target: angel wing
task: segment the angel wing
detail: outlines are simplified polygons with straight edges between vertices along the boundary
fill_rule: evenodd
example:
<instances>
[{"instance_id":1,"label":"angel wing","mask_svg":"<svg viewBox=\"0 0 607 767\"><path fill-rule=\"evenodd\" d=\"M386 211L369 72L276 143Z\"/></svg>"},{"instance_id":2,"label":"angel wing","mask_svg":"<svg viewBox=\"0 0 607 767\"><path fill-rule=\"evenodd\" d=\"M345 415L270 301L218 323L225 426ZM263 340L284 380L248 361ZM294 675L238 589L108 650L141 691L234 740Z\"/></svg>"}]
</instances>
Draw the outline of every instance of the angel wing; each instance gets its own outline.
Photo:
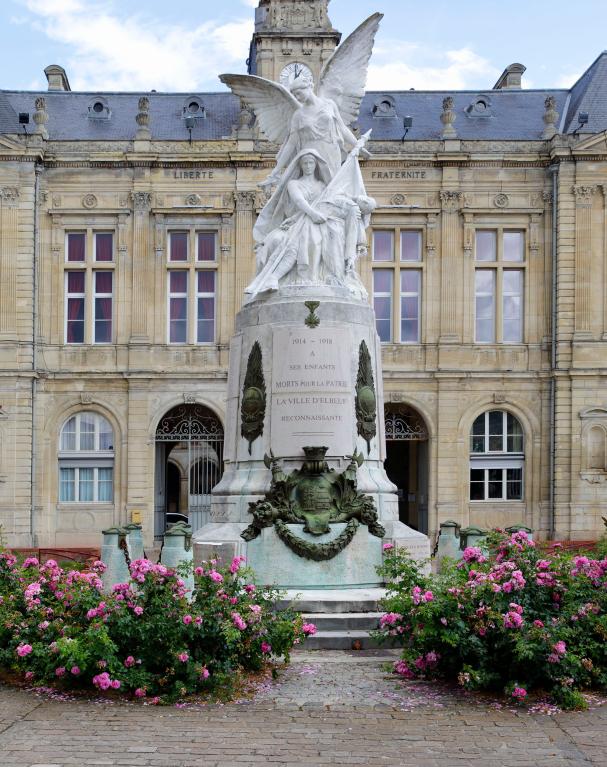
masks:
<instances>
[{"instance_id":1,"label":"angel wing","mask_svg":"<svg viewBox=\"0 0 607 767\"><path fill-rule=\"evenodd\" d=\"M292 116L299 104L289 91L281 85L267 79L251 75L223 74L218 78L250 106L254 112L260 127L270 141L278 143L282 143L287 139Z\"/></svg>"},{"instance_id":2,"label":"angel wing","mask_svg":"<svg viewBox=\"0 0 607 767\"><path fill-rule=\"evenodd\" d=\"M357 118L361 101L365 91L368 66L376 33L384 14L376 13L367 19L356 29L349 36L337 49L324 66L320 77L318 95L335 101L346 125L351 124Z\"/></svg>"}]
</instances>

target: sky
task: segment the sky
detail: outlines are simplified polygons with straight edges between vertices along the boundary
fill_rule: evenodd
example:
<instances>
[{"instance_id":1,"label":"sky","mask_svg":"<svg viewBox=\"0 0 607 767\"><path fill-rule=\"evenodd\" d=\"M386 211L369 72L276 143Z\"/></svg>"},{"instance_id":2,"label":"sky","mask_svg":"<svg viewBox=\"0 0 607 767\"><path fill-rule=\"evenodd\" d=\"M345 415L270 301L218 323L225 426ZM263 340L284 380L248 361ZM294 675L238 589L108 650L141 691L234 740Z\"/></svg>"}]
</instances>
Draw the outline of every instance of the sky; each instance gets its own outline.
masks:
<instances>
[{"instance_id":1,"label":"sky","mask_svg":"<svg viewBox=\"0 0 607 767\"><path fill-rule=\"evenodd\" d=\"M0 88L11 90L46 90L45 66L58 63L66 69L72 90L103 91L150 91L203 92L225 90L216 75L222 72L245 72L256 0L61 0L0 0ZM522 3L491 0L331 0L328 11L334 27L346 35L375 10L384 13L369 70L368 90L445 89L490 89L508 63L520 62L527 67L522 86L532 88L570 87L607 45L607 0L528 0Z\"/></svg>"}]
</instances>

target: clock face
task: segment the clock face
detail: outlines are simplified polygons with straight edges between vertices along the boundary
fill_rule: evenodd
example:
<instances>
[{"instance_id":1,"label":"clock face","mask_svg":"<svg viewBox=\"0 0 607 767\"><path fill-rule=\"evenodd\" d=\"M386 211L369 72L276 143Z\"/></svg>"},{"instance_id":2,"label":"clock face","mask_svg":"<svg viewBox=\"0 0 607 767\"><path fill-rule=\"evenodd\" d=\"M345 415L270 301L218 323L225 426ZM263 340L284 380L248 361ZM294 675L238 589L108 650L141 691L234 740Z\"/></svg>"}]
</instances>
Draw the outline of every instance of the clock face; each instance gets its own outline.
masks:
<instances>
[{"instance_id":1,"label":"clock face","mask_svg":"<svg viewBox=\"0 0 607 767\"><path fill-rule=\"evenodd\" d=\"M312 83L313 81L313 76L309 67L304 64L296 62L292 62L285 66L281 72L279 78L280 84L288 89L296 79L306 80L307 82Z\"/></svg>"}]
</instances>

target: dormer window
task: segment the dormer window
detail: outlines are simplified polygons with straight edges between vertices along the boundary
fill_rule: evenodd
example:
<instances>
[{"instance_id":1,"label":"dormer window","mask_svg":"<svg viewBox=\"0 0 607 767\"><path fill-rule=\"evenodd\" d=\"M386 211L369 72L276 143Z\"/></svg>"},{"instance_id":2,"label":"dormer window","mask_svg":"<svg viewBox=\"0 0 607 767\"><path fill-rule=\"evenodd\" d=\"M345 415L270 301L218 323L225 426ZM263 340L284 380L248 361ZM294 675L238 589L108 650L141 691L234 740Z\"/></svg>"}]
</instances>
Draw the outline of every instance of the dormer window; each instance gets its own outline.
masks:
<instances>
[{"instance_id":1,"label":"dormer window","mask_svg":"<svg viewBox=\"0 0 607 767\"><path fill-rule=\"evenodd\" d=\"M396 117L396 109L394 99L388 95L382 95L375 103L372 109L373 118L392 118Z\"/></svg>"},{"instance_id":2,"label":"dormer window","mask_svg":"<svg viewBox=\"0 0 607 767\"><path fill-rule=\"evenodd\" d=\"M205 118L205 108L201 99L196 96L191 96L186 99L183 108L183 116L185 119L189 118Z\"/></svg>"},{"instance_id":3,"label":"dormer window","mask_svg":"<svg viewBox=\"0 0 607 767\"><path fill-rule=\"evenodd\" d=\"M109 120L111 116L111 111L106 99L102 97L95 97L90 103L88 107L88 115L89 119L98 120Z\"/></svg>"},{"instance_id":4,"label":"dormer window","mask_svg":"<svg viewBox=\"0 0 607 767\"><path fill-rule=\"evenodd\" d=\"M481 94L476 97L468 107L466 107L466 114L471 118L482 118L493 117L492 104L491 99L486 94Z\"/></svg>"}]
</instances>

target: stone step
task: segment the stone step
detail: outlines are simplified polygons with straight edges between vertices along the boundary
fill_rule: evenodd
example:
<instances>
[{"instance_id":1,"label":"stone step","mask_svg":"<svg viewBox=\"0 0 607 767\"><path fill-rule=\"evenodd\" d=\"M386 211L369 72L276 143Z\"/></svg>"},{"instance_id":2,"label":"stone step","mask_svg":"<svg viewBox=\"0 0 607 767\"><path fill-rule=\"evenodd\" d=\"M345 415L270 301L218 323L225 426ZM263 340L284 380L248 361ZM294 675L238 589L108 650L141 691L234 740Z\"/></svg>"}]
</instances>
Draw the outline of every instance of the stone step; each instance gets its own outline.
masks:
<instances>
[{"instance_id":1,"label":"stone step","mask_svg":"<svg viewBox=\"0 0 607 767\"><path fill-rule=\"evenodd\" d=\"M346 613L304 613L304 621L316 624L318 631L347 631L354 630L366 632L378 628L382 612L353 613L350 612Z\"/></svg>"},{"instance_id":2,"label":"stone step","mask_svg":"<svg viewBox=\"0 0 607 767\"><path fill-rule=\"evenodd\" d=\"M360 588L358 589L322 589L290 590L284 591L284 599L279 602L279 608L290 607L305 614L317 613L370 613L379 611L379 602L385 595L385 588Z\"/></svg>"},{"instance_id":3,"label":"stone step","mask_svg":"<svg viewBox=\"0 0 607 767\"><path fill-rule=\"evenodd\" d=\"M319 630L317 633L306 638L304 645L304 650L363 650L376 649L384 646L371 637L368 631L360 630L334 630L336 631Z\"/></svg>"}]
</instances>

